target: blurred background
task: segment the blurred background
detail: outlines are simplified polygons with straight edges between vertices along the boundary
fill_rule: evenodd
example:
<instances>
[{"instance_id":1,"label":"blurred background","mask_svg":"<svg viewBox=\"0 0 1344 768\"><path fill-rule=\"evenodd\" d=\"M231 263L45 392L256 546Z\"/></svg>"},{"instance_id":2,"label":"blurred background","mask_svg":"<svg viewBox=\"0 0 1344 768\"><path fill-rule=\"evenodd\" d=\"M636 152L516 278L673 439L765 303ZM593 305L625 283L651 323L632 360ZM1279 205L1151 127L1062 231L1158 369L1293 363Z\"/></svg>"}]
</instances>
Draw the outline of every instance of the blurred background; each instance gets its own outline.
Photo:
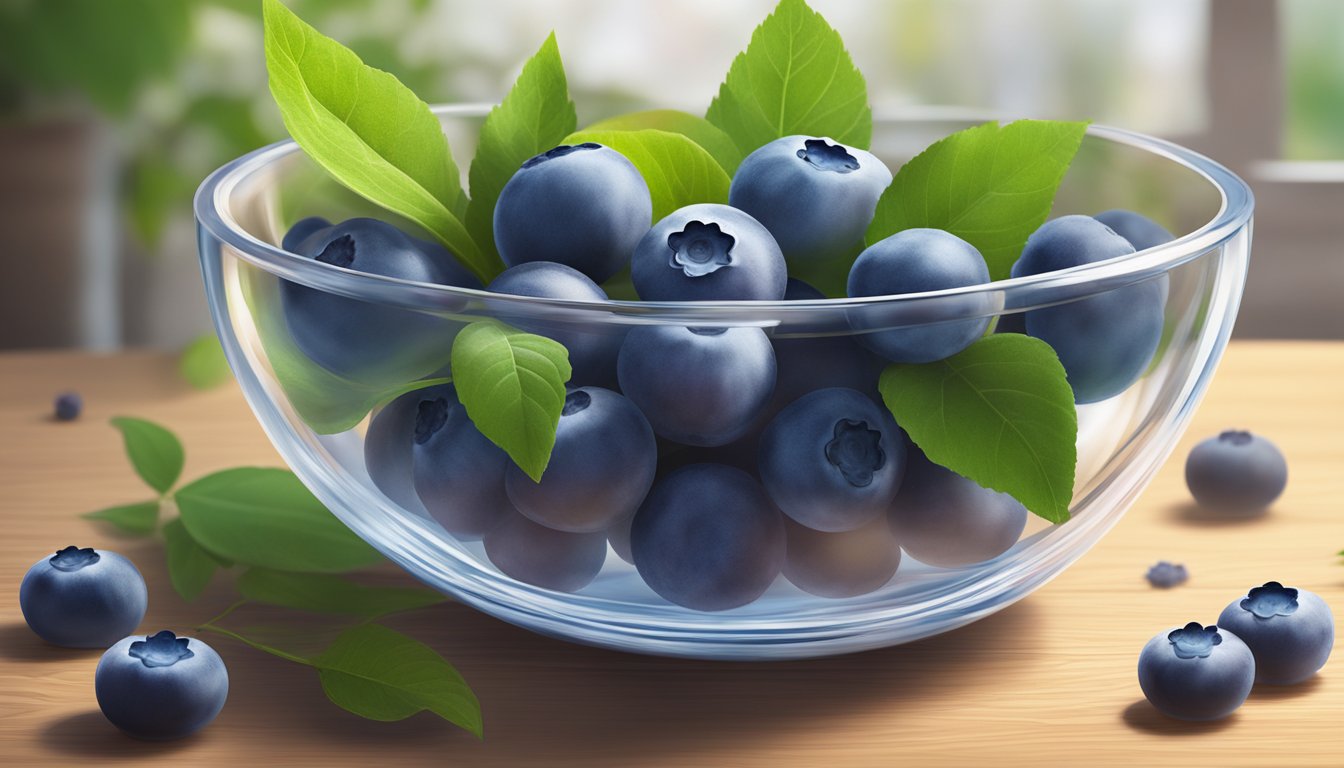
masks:
<instances>
[{"instance_id":1,"label":"blurred background","mask_svg":"<svg viewBox=\"0 0 1344 768\"><path fill-rule=\"evenodd\" d=\"M995 114L1093 120L1160 135L1209 153L1248 179L1258 195L1252 273L1236 332L1241 337L1344 338L1344 228L1344 0L809 0L841 33L866 80L878 118L947 106L979 108ZM265 83L259 0L0 0L0 348L153 346L173 349L210 330L194 250L190 197L202 177L228 159L285 135ZM286 0L302 17L433 102L492 102L503 96L523 62L552 28L556 31L582 124L621 112L657 106L703 113L734 56L775 0L490 0Z\"/></svg>"}]
</instances>

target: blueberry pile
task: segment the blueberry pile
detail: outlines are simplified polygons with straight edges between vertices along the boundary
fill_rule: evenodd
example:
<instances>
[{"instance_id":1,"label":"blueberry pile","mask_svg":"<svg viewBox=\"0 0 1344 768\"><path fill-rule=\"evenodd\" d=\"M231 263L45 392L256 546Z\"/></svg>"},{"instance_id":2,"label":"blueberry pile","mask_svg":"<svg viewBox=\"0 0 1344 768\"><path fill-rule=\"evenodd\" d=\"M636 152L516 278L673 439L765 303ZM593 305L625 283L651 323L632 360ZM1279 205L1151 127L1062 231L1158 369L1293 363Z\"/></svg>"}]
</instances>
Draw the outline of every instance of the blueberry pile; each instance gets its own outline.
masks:
<instances>
[{"instance_id":1,"label":"blueberry pile","mask_svg":"<svg viewBox=\"0 0 1344 768\"><path fill-rule=\"evenodd\" d=\"M990 329L988 316L878 329L855 317L851 336L775 338L762 328L562 323L500 316L501 321L564 344L573 369L549 466L536 483L476 428L449 384L408 393L376 412L366 434L365 460L372 481L402 507L425 512L460 540L480 540L491 563L513 579L553 590L580 590L598 576L609 544L664 599L697 610L724 610L755 601L780 575L807 593L839 599L871 592L891 580L903 555L933 567L962 568L998 557L1018 542L1028 516L1024 506L929 461L907 438L877 394L878 375L886 364L935 362L962 351ZM617 151L593 142L558 146L523 163L501 191L493 218L493 236L506 269L485 287L494 293L588 302L607 301L603 283L626 272L640 300L655 302L820 300L823 294L797 276L815 274L819 264L851 263L846 292L856 298L976 286L991 280L985 260L975 246L944 230L910 228L864 248L863 236L893 175L877 156L823 137L788 136L751 152L732 178L727 204L692 204L653 221L650 191L637 169ZM284 283L281 306L297 347L323 368L358 381L409 381L444 369L453 331L449 321ZM1075 302L1003 318L1058 350L1079 403L1106 399L1127 388L1147 368L1160 340L1166 285L1152 280ZM303 219L284 236L285 249L332 266L412 280L481 288L447 251L378 221ZM1118 257L1172 239L1160 226L1131 211L1111 211L1097 217L1067 216L1048 222L1031 237L1012 274L1027 275Z\"/></svg>"}]
</instances>

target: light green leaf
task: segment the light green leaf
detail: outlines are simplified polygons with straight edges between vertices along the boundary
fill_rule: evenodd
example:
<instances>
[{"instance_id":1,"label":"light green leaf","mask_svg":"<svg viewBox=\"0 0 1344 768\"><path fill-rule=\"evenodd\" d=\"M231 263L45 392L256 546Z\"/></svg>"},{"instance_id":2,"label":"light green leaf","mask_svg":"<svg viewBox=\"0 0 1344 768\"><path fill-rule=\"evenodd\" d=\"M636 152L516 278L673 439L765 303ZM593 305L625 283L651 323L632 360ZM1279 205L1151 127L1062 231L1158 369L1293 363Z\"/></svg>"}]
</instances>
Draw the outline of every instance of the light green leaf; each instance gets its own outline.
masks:
<instances>
[{"instance_id":1,"label":"light green leaf","mask_svg":"<svg viewBox=\"0 0 1344 768\"><path fill-rule=\"evenodd\" d=\"M144 482L161 494L167 494L180 476L185 460L183 447L175 435L161 426L141 419L126 417L111 418L111 424L122 433L126 452L135 470Z\"/></svg>"},{"instance_id":2,"label":"light green leaf","mask_svg":"<svg viewBox=\"0 0 1344 768\"><path fill-rule=\"evenodd\" d=\"M151 535L157 527L160 510L160 501L156 500L110 507L85 514L83 518L108 523L119 531L131 535Z\"/></svg>"},{"instance_id":3,"label":"light green leaf","mask_svg":"<svg viewBox=\"0 0 1344 768\"><path fill-rule=\"evenodd\" d=\"M645 129L633 131L604 131L582 130L566 138L567 143L595 142L616 150L632 162L642 175L650 191L652 202L652 217L655 222L678 208L694 203L727 203L730 178L706 150L684 135L660 130Z\"/></svg>"},{"instance_id":4,"label":"light green leaf","mask_svg":"<svg viewBox=\"0 0 1344 768\"><path fill-rule=\"evenodd\" d=\"M439 238L463 263L485 282L500 270L501 264L479 250L455 212L461 201L460 177L439 123L426 105L389 73L366 66L352 51L316 31L276 0L264 0L265 50L270 89L289 133L304 151L341 183L375 203L414 222Z\"/></svg>"},{"instance_id":5,"label":"light green leaf","mask_svg":"<svg viewBox=\"0 0 1344 768\"><path fill-rule=\"evenodd\" d=\"M771 15L754 31L747 49L735 59L705 118L728 134L746 154L775 139L791 135L823 136L866 150L871 142L872 122L865 81L845 49L840 35L802 0L782 0Z\"/></svg>"},{"instance_id":6,"label":"light green leaf","mask_svg":"<svg viewBox=\"0 0 1344 768\"><path fill-rule=\"evenodd\" d=\"M876 213L865 235L868 246L901 230L926 227L947 230L975 246L986 260L993 280L1007 278L1027 239L1049 216L1055 193L1082 140L1087 124L1079 122L1020 120L1001 127L996 121L960 131L938 141L903 166L878 202Z\"/></svg>"},{"instance_id":7,"label":"light green leaf","mask_svg":"<svg viewBox=\"0 0 1344 768\"><path fill-rule=\"evenodd\" d=\"M195 339L184 348L179 358L178 367L180 375L194 388L204 390L216 387L229 380L231 372L220 342L214 334L206 334Z\"/></svg>"},{"instance_id":8,"label":"light green leaf","mask_svg":"<svg viewBox=\"0 0 1344 768\"><path fill-rule=\"evenodd\" d=\"M185 527L181 519L177 518L164 525L165 551L170 581L175 591L187 602L195 600L209 583L219 563L213 556L195 541Z\"/></svg>"},{"instance_id":9,"label":"light green leaf","mask_svg":"<svg viewBox=\"0 0 1344 768\"><path fill-rule=\"evenodd\" d=\"M649 129L669 132L684 135L705 150L731 178L745 154L726 133L705 119L682 111L666 109L661 109L624 114L596 122L584 128L584 132L607 131L633 131Z\"/></svg>"},{"instance_id":10,"label":"light green leaf","mask_svg":"<svg viewBox=\"0 0 1344 768\"><path fill-rule=\"evenodd\" d=\"M457 395L477 429L507 453L534 481L539 482L549 460L566 391L565 385L572 373L567 351L561 344L548 338L516 330L495 322L485 321L470 324L457 335L452 351L452 367Z\"/></svg>"},{"instance_id":11,"label":"light green leaf","mask_svg":"<svg viewBox=\"0 0 1344 768\"><path fill-rule=\"evenodd\" d=\"M1034 513L1056 524L1068 520L1076 461L1077 417L1073 395L1062 366L1050 345L1032 337L1008 333L984 337L957 355L929 364L892 364L882 373L879 386L884 401L899 424L930 459L990 489L1008 493Z\"/></svg>"},{"instance_id":12,"label":"light green leaf","mask_svg":"<svg viewBox=\"0 0 1344 768\"><path fill-rule=\"evenodd\" d=\"M242 597L259 602L316 613L348 614L367 618L439 604L447 600L442 594L429 589L412 587L374 587L362 585L334 575L284 572L252 567L239 578L236 585Z\"/></svg>"},{"instance_id":13,"label":"light green leaf","mask_svg":"<svg viewBox=\"0 0 1344 768\"><path fill-rule=\"evenodd\" d=\"M468 229L482 251L498 258L493 233L493 213L501 190L525 161L558 145L576 126L575 107L568 94L566 76L553 32L527 63L504 101L490 111L480 130L478 146L471 165L469 176L472 198L467 208L466 219Z\"/></svg>"},{"instance_id":14,"label":"light green leaf","mask_svg":"<svg viewBox=\"0 0 1344 768\"><path fill-rule=\"evenodd\" d=\"M285 470L264 468L234 468L207 475L178 490L175 497L182 521L193 539L213 554L237 563L287 571L328 573L348 571L378 562L382 556L332 515L291 472Z\"/></svg>"},{"instance_id":15,"label":"light green leaf","mask_svg":"<svg viewBox=\"0 0 1344 768\"><path fill-rule=\"evenodd\" d=\"M359 716L378 721L397 721L427 710L481 738L482 721L479 703L474 693L456 669L434 650L416 640L377 624L364 624L343 632L323 653L311 660L318 671L324 691L332 702Z\"/></svg>"}]
</instances>

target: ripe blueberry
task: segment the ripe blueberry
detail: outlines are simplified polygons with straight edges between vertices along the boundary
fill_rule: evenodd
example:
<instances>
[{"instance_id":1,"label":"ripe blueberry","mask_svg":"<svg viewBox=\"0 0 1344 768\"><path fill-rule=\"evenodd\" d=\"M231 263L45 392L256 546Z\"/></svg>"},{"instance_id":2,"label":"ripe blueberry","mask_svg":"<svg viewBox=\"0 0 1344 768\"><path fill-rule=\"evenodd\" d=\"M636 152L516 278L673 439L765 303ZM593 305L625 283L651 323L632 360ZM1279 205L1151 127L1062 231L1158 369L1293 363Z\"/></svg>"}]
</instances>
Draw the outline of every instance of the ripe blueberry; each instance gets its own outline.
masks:
<instances>
[{"instance_id":1,"label":"ripe blueberry","mask_svg":"<svg viewBox=\"0 0 1344 768\"><path fill-rule=\"evenodd\" d=\"M1139 657L1138 674L1140 685L1146 697L1162 713L1177 719L1196 721L1216 720L1228 716L1244 702L1253 687L1256 669L1256 661L1247 645L1235 634L1220 627L1203 627L1196 621L1157 635L1146 644Z\"/></svg>"},{"instance_id":2,"label":"ripe blueberry","mask_svg":"<svg viewBox=\"0 0 1344 768\"><path fill-rule=\"evenodd\" d=\"M1214 437L1203 440L1192 449L1186 460L1185 473L1187 485L1195 499L1201 506L1212 509L1247 512L1265 508L1278 498L1286 486L1288 469L1284 456L1271 441L1246 431L1227 430Z\"/></svg>"},{"instance_id":3,"label":"ripe blueberry","mask_svg":"<svg viewBox=\"0 0 1344 768\"><path fill-rule=\"evenodd\" d=\"M111 723L131 736L148 740L169 740L188 736L211 722L224 706L229 686L227 670L220 656L207 644L197 639L176 636L173 632L165 630L150 636L127 636L107 650L98 663L95 674L95 692L100 708Z\"/></svg>"},{"instance_id":4,"label":"ripe blueberry","mask_svg":"<svg viewBox=\"0 0 1344 768\"><path fill-rule=\"evenodd\" d=\"M820 532L801 525L786 517L785 522L787 535L786 560L782 571L785 578L804 591L825 598L847 598L869 593L878 589L890 581L898 568L901 558L901 550L884 518L879 517L854 530L832 533Z\"/></svg>"},{"instance_id":5,"label":"ripe blueberry","mask_svg":"<svg viewBox=\"0 0 1344 768\"><path fill-rule=\"evenodd\" d=\"M1132 211L1121 209L1113 209L1098 214L1093 217L1107 226L1117 234L1129 241L1136 251L1142 251L1174 240L1174 236L1161 225L1142 215Z\"/></svg>"},{"instance_id":6,"label":"ripe blueberry","mask_svg":"<svg viewBox=\"0 0 1344 768\"><path fill-rule=\"evenodd\" d=\"M422 399L417 405L413 430L412 469L415 490L428 513L449 532L463 539L474 540L482 538L507 515L515 513L505 493L504 472L511 462L507 454L479 432L466 413L467 409L450 396L442 395L431 399Z\"/></svg>"},{"instance_id":7,"label":"ripe blueberry","mask_svg":"<svg viewBox=\"0 0 1344 768\"><path fill-rule=\"evenodd\" d=\"M416 423L421 403L442 398L449 409L458 403L452 384L444 384L403 394L380 409L372 416L364 439L363 450L366 469L375 486L394 502L409 511L427 513L414 488L413 461Z\"/></svg>"},{"instance_id":8,"label":"ripe blueberry","mask_svg":"<svg viewBox=\"0 0 1344 768\"><path fill-rule=\"evenodd\" d=\"M846 387L860 391L880 401L877 385L884 362L857 342L853 336L839 335L781 337L777 335L772 338L776 358L777 378L771 408L774 413L811 391L831 387ZM789 300L821 300L825 298L821 292L800 280L790 278L784 299Z\"/></svg>"},{"instance_id":9,"label":"ripe blueberry","mask_svg":"<svg viewBox=\"0 0 1344 768\"><path fill-rule=\"evenodd\" d=\"M330 221L322 217L313 216L302 219L294 223L282 238L281 245L283 249L292 253L299 253L304 240L315 233L333 226Z\"/></svg>"},{"instance_id":10,"label":"ripe blueberry","mask_svg":"<svg viewBox=\"0 0 1344 768\"><path fill-rule=\"evenodd\" d=\"M59 421L72 421L78 419L81 414L83 405L81 396L74 392L63 392L56 397L53 404L53 414L55 419Z\"/></svg>"},{"instance_id":11,"label":"ripe blueberry","mask_svg":"<svg viewBox=\"0 0 1344 768\"><path fill-rule=\"evenodd\" d=\"M493 226L495 241L504 264L511 267L534 261L558 262L580 271L599 284L620 271L651 222L652 206L648 186L634 165L617 151L591 142L575 145L562 145L527 160L502 189L494 211Z\"/></svg>"},{"instance_id":12,"label":"ripe blueberry","mask_svg":"<svg viewBox=\"0 0 1344 768\"><path fill-rule=\"evenodd\" d=\"M1232 602L1220 613L1218 627L1231 631L1243 640L1255 657L1255 682L1276 685L1296 684L1312 677L1326 662L1333 648L1334 624L1330 608L1318 595L1271 581L1259 587L1252 588L1247 595Z\"/></svg>"},{"instance_id":13,"label":"ripe blueberry","mask_svg":"<svg viewBox=\"0 0 1344 768\"><path fill-rule=\"evenodd\" d=\"M30 628L45 641L56 645L80 648L105 648L136 629L143 618L147 607L147 590L143 577L130 560L114 552L68 546L30 566L22 581L19 595L21 611Z\"/></svg>"},{"instance_id":14,"label":"ripe blueberry","mask_svg":"<svg viewBox=\"0 0 1344 768\"><path fill-rule=\"evenodd\" d=\"M716 204L695 204L678 209L658 222L640 239L632 257L632 281L640 298L647 301L777 300L785 295L787 271L782 253L768 230L748 214L728 206Z\"/></svg>"},{"instance_id":15,"label":"ripe blueberry","mask_svg":"<svg viewBox=\"0 0 1344 768\"><path fill-rule=\"evenodd\" d=\"M575 533L560 531L539 524L515 512L509 512L484 538L484 549L491 563L508 576L519 581L552 590L566 592L578 591L589 584L601 570L606 554L606 539L602 533Z\"/></svg>"},{"instance_id":16,"label":"ripe blueberry","mask_svg":"<svg viewBox=\"0 0 1344 768\"><path fill-rule=\"evenodd\" d=\"M1164 589L1169 589L1184 583L1188 580L1188 572L1185 566L1181 564L1175 564L1165 561L1160 561L1149 569L1146 574L1146 578L1152 586Z\"/></svg>"}]
</instances>

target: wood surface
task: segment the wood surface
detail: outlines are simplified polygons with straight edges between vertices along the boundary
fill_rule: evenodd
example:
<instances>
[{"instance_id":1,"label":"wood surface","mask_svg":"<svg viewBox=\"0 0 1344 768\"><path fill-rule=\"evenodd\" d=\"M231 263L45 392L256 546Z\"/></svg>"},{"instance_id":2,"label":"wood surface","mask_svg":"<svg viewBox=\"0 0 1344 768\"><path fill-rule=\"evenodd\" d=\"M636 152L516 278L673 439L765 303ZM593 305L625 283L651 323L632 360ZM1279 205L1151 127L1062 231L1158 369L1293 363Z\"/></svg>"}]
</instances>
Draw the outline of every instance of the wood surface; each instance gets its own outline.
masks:
<instances>
[{"instance_id":1,"label":"wood surface","mask_svg":"<svg viewBox=\"0 0 1344 768\"><path fill-rule=\"evenodd\" d=\"M540 637L451 603L389 622L431 644L460 669L482 700L486 737L482 743L425 713L395 724L364 721L326 702L313 671L261 654L224 638L210 638L230 666L230 700L215 724L191 739L165 744L138 743L111 728L97 710L91 682L99 653L47 647L26 629L17 605L18 584L30 563L66 544L115 548L134 559L150 583L150 611L142 629L188 629L219 611L231 598L222 579L195 604L185 604L170 590L157 543L115 538L78 517L87 510L145 498L106 419L121 413L155 419L177 431L187 447L186 479L226 466L280 462L233 386L198 394L178 382L169 357L145 352L105 357L63 353L0 355L0 583L10 596L0 601L0 764L71 765L92 761L197 765L774 766L949 765L1344 765L1344 656L1339 655L1313 680L1294 688L1256 690L1241 711L1219 724L1191 725L1165 719L1144 702L1134 674L1138 650L1157 631L1192 619L1212 623L1224 605L1248 587L1272 578L1318 592L1344 617L1344 478L1344 343L1233 343L1191 428L1151 487L1110 535L1059 578L1005 611L947 635L900 647L817 661L756 664L684 661L619 654ZM1183 456L1196 440L1228 427L1248 428L1272 438L1287 454L1291 474L1287 492L1266 516L1232 523L1198 518L1181 479ZM1185 562L1192 575L1189 584L1166 592L1149 588L1142 575L1159 558ZM47 416L53 394L69 387L83 392L87 411L77 423L53 423Z\"/></svg>"}]
</instances>

